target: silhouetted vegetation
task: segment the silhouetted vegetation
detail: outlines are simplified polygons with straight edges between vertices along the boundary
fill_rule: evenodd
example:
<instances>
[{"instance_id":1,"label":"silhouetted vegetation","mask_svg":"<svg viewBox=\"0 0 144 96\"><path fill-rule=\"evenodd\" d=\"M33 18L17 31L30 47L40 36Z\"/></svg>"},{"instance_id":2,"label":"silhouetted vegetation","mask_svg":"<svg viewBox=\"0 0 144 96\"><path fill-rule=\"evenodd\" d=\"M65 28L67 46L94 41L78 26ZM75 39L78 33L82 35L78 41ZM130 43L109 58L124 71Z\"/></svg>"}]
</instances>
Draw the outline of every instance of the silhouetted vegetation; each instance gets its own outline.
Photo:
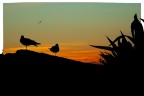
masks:
<instances>
[{"instance_id":1,"label":"silhouetted vegetation","mask_svg":"<svg viewBox=\"0 0 144 96\"><path fill-rule=\"evenodd\" d=\"M111 70L115 69L116 70L120 69L121 71L125 69L125 67L127 71L136 69L136 67L139 67L139 69L141 65L144 64L144 56L143 58L144 50L144 33L142 25L138 19L136 13L134 16L134 20L131 24L131 32L132 36L130 36L124 35L121 31L121 35L116 38L115 40L111 40L110 38L106 36L111 45L107 46L102 46L90 45L90 46L97 48L106 50L106 52L101 52L100 56L101 55L103 59L100 59L101 64L103 64L107 70Z\"/></svg>"}]
</instances>

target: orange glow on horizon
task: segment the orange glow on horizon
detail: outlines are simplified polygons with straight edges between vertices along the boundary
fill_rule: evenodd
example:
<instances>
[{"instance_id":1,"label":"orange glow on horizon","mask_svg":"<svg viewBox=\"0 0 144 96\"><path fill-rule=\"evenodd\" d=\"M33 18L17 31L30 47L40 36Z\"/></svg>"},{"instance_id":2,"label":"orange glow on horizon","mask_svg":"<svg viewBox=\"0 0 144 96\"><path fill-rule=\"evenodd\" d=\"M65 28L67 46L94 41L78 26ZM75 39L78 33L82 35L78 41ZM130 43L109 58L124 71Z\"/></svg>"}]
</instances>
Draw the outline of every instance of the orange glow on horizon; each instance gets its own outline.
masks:
<instances>
[{"instance_id":1,"label":"orange glow on horizon","mask_svg":"<svg viewBox=\"0 0 144 96\"><path fill-rule=\"evenodd\" d=\"M89 63L99 64L99 59L101 58L99 54L100 51L98 50L95 49L97 48L91 48L91 47L88 49L84 48L80 47L82 48L73 47L73 48L69 46L65 47L63 47L61 48L60 46L60 50L57 54L57 56L66 58L78 61ZM41 53L45 53L50 55L54 55L54 53L52 53L48 48L50 47L41 46L37 47L33 46L29 46L28 49L29 50ZM18 50L25 49L25 47L18 47L16 48L6 48L3 50L3 54L10 53L14 53Z\"/></svg>"}]
</instances>

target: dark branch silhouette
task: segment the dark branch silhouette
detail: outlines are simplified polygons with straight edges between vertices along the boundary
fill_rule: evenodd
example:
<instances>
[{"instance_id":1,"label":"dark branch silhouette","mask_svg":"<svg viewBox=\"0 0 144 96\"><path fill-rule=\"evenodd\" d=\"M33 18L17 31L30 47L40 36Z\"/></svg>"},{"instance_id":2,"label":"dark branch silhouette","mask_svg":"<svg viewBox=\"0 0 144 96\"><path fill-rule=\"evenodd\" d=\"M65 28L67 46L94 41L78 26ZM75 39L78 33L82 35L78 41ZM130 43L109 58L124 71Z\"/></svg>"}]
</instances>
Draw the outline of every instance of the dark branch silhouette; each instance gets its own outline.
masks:
<instances>
[{"instance_id":1,"label":"dark branch silhouette","mask_svg":"<svg viewBox=\"0 0 144 96\"><path fill-rule=\"evenodd\" d=\"M27 46L33 45L37 47L37 45L40 45L40 43L38 43L35 41L28 38L26 38L22 35L20 39L20 42L24 45L26 46L26 50L27 50Z\"/></svg>"}]
</instances>

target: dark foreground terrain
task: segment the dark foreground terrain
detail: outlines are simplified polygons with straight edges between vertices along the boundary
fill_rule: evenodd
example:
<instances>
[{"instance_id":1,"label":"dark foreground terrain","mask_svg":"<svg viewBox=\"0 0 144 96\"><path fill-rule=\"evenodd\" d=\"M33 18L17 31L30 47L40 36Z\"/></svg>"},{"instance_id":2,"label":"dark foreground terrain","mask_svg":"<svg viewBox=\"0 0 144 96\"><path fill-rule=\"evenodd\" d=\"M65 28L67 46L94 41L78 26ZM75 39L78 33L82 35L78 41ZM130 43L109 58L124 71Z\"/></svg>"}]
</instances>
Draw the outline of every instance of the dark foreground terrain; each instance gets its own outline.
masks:
<instances>
[{"instance_id":1,"label":"dark foreground terrain","mask_svg":"<svg viewBox=\"0 0 144 96\"><path fill-rule=\"evenodd\" d=\"M106 89L114 88L121 86L124 90L124 86L130 86L128 87L134 86L135 80L135 79L140 80L142 80L136 72L136 70L131 69L135 72L128 71L124 71L125 66L118 68L116 67L118 66L111 66L113 67L108 66L92 64L84 63L60 57L48 55L48 54L33 52L35 51L23 50L19 50L15 53L2 55L0 55L0 74L1 84L4 84L4 87L8 88L11 90L15 88L19 89L14 91L18 92L18 90L23 90L22 94L25 93L25 90L30 90L34 89L34 93L38 93L35 90L43 89L48 90L47 88L56 90L55 91L56 93L58 89L59 90L64 88L70 91L72 87L72 92L69 93L72 94L74 89L80 90L81 88L86 89L93 88L97 88L103 91L102 87ZM131 84L132 81L134 81L132 85ZM125 84L121 83L123 82L127 83ZM65 92L67 91L63 90L61 91ZM24 90L21 88L25 88ZM48 94L49 92L46 91Z\"/></svg>"},{"instance_id":2,"label":"dark foreground terrain","mask_svg":"<svg viewBox=\"0 0 144 96\"><path fill-rule=\"evenodd\" d=\"M139 66L123 66L127 64L122 64L122 66L112 65L98 65L94 64L86 63L81 62L72 60L65 58L50 55L42 53L38 53L33 51L27 50L19 50L15 52L17 53L9 53L4 55L0 55L0 75L1 80L8 81L8 82L12 80L18 80L14 82L16 82L23 79L28 81L33 80L39 82L40 79L41 84L43 81L47 82L47 80L53 81L53 80L60 83L60 81L63 81L64 82L68 80L73 80L81 82L88 82L86 83L97 82L101 81L108 82L108 81L112 82L116 80L121 80L119 79L126 81L132 80L132 78L140 78L139 75L142 74L141 70Z\"/></svg>"},{"instance_id":3,"label":"dark foreground terrain","mask_svg":"<svg viewBox=\"0 0 144 96\"><path fill-rule=\"evenodd\" d=\"M101 73L103 70L102 65L98 65L94 64L80 62L65 58L54 56L42 53L38 53L33 51L27 50L17 50L16 53L9 53L0 56L0 71L1 69L2 73L17 74L21 73L26 74L24 73L33 74L47 74L47 75L52 73L61 74L81 74L85 75L90 73L93 74Z\"/></svg>"}]
</instances>

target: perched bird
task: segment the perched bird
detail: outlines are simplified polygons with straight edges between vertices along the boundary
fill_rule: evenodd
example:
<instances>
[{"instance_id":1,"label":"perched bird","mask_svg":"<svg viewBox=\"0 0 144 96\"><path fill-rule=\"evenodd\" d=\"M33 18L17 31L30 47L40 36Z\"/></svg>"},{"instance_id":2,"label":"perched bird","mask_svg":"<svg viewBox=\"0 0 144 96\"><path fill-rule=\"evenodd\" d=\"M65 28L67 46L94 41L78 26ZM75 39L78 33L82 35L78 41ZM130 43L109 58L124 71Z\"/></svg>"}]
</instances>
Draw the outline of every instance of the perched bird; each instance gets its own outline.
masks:
<instances>
[{"instance_id":1,"label":"perched bird","mask_svg":"<svg viewBox=\"0 0 144 96\"><path fill-rule=\"evenodd\" d=\"M26 50L27 50L27 46L32 45L36 46L37 48L37 45L41 44L39 43L38 43L35 41L28 38L26 38L22 35L20 39L20 42L24 45L26 46Z\"/></svg>"},{"instance_id":2,"label":"perched bird","mask_svg":"<svg viewBox=\"0 0 144 96\"><path fill-rule=\"evenodd\" d=\"M143 31L143 27L139 20L138 21L137 14L134 15L134 20L131 24L131 29L132 37L135 38L140 38L138 37L142 35L141 34Z\"/></svg>"},{"instance_id":3,"label":"perched bird","mask_svg":"<svg viewBox=\"0 0 144 96\"><path fill-rule=\"evenodd\" d=\"M57 44L56 43L54 47L53 45L50 49L51 52L52 50L53 54L54 52L56 57L56 53L59 52L59 45Z\"/></svg>"}]
</instances>

